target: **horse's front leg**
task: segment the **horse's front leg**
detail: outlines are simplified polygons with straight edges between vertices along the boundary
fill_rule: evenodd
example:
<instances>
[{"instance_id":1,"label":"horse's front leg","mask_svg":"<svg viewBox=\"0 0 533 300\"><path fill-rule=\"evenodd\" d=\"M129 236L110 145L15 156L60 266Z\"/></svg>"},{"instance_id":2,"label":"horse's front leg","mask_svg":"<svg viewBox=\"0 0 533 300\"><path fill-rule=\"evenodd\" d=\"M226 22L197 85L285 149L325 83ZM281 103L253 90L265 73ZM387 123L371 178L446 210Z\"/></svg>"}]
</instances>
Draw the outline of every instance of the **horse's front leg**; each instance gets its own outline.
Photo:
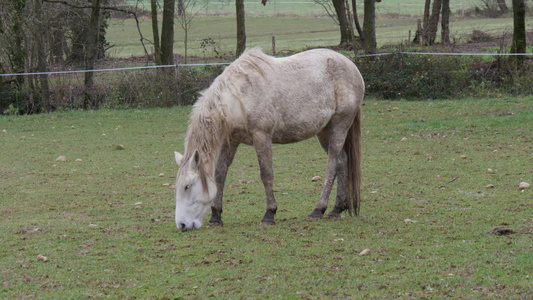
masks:
<instances>
[{"instance_id":1,"label":"horse's front leg","mask_svg":"<svg viewBox=\"0 0 533 300\"><path fill-rule=\"evenodd\" d=\"M267 206L265 214L261 222L263 224L271 225L275 224L274 217L277 210L277 206L273 191L273 181L274 179L272 163L272 144L270 135L263 133L256 133L253 138L253 143L258 159L260 170L260 175L265 189Z\"/></svg>"},{"instance_id":2,"label":"horse's front leg","mask_svg":"<svg viewBox=\"0 0 533 300\"><path fill-rule=\"evenodd\" d=\"M212 211L212 214L209 222L209 226L215 227L222 226L223 224L221 216L223 209L223 193L228 169L232 162L239 144L239 143L225 140L223 143L216 167L215 172L215 180L217 188L217 192L215 198L211 207Z\"/></svg>"}]
</instances>

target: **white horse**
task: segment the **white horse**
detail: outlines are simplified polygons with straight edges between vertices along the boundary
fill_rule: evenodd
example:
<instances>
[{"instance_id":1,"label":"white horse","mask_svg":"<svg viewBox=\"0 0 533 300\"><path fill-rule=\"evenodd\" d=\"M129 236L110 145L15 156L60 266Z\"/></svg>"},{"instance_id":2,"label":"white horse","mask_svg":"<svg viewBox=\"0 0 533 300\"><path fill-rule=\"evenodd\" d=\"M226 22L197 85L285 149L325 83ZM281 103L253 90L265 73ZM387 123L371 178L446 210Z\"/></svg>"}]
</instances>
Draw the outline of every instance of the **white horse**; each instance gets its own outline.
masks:
<instances>
[{"instance_id":1,"label":"white horse","mask_svg":"<svg viewBox=\"0 0 533 300\"><path fill-rule=\"evenodd\" d=\"M308 218L312 220L321 219L328 206L328 200L335 178L337 178L337 196L335 206L327 217L340 218L340 213L347 209L350 214L359 212L361 173L360 169L361 125L361 107L364 94L364 82L357 67L346 57L331 50L321 49L311 50L284 58L277 58L266 55L258 49L251 49L244 53L218 76L209 88L203 92L193 108L186 137L184 155L175 151L175 159L179 166L175 187L176 206L175 219L177 227L182 231L199 229L210 206L213 213L208 225L223 226L221 221L223 191L228 169L232 162L238 146L242 143L254 146L260 166L260 176L266 192L266 212L262 220L263 224L274 224L274 218L277 208L273 190L272 143L286 144L301 141L316 135L321 145L328 155L324 185L319 202Z\"/></svg>"}]
</instances>

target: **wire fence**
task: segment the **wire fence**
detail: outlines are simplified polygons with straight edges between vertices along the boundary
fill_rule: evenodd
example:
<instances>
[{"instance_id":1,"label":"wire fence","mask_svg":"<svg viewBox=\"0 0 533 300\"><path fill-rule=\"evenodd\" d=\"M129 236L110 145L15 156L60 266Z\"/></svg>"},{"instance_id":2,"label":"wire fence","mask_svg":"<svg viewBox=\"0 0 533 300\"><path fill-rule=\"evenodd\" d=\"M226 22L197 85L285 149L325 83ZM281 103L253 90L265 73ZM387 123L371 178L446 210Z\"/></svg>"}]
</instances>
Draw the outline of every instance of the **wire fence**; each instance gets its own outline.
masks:
<instances>
[{"instance_id":1,"label":"wire fence","mask_svg":"<svg viewBox=\"0 0 533 300\"><path fill-rule=\"evenodd\" d=\"M0 93L0 113L8 114L33 113L47 111L87 108L134 108L167 107L178 105L192 105L196 100L199 92L207 88L217 76L221 74L229 62L166 65L156 66L151 65L116 68L103 68L91 70L73 70L61 71L0 74L0 77L4 83ZM368 95L375 98L392 99L398 98L409 99L446 98L472 95L488 97L502 94L533 95L533 76L516 76L516 72L510 69L506 57L523 56L526 60L526 68L533 70L533 53L447 53L399 51L366 55L351 56L358 66L365 79ZM94 97L86 104L85 72L94 72ZM49 84L49 98L44 102L42 92L38 87L44 73ZM33 89L26 87L17 89L14 84L19 76L26 76L25 80Z\"/></svg>"}]
</instances>

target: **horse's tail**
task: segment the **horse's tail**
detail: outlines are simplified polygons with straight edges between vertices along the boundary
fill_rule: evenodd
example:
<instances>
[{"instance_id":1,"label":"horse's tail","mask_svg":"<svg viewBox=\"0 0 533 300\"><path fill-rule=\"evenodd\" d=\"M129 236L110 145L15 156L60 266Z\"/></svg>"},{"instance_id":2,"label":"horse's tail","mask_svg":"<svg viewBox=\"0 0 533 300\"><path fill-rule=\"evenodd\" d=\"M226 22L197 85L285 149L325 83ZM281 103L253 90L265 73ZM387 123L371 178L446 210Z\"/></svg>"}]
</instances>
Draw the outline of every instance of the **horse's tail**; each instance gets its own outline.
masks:
<instances>
[{"instance_id":1,"label":"horse's tail","mask_svg":"<svg viewBox=\"0 0 533 300\"><path fill-rule=\"evenodd\" d=\"M361 125L361 115L362 106L360 106L354 120L352 125L349 130L347 136L344 146L344 150L347 154L348 174L348 209L351 216L352 212L356 215L360 214L359 213L361 198Z\"/></svg>"}]
</instances>

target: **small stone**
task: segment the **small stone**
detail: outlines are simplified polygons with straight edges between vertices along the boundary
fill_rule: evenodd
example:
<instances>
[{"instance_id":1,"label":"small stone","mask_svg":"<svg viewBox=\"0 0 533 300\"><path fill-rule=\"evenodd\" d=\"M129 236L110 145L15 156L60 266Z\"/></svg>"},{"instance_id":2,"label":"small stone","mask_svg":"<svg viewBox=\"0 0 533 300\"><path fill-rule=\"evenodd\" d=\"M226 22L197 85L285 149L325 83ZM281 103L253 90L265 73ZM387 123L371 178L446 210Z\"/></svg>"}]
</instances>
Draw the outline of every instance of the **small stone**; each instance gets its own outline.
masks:
<instances>
[{"instance_id":1,"label":"small stone","mask_svg":"<svg viewBox=\"0 0 533 300\"><path fill-rule=\"evenodd\" d=\"M133 205L135 206L139 206L143 204L143 202L137 202Z\"/></svg>"},{"instance_id":2,"label":"small stone","mask_svg":"<svg viewBox=\"0 0 533 300\"><path fill-rule=\"evenodd\" d=\"M48 260L49 259L45 256L41 254L40 253L37 257L37 260L41 262L47 262Z\"/></svg>"},{"instance_id":3,"label":"small stone","mask_svg":"<svg viewBox=\"0 0 533 300\"><path fill-rule=\"evenodd\" d=\"M7 130L3 129L5 130L2 130L2 133L7 133Z\"/></svg>"},{"instance_id":4,"label":"small stone","mask_svg":"<svg viewBox=\"0 0 533 300\"><path fill-rule=\"evenodd\" d=\"M468 157L465 155L461 155L460 157L461 159L465 159Z\"/></svg>"},{"instance_id":5,"label":"small stone","mask_svg":"<svg viewBox=\"0 0 533 300\"><path fill-rule=\"evenodd\" d=\"M60 161L64 162L67 161L67 157L65 156L61 156L57 158L56 161Z\"/></svg>"},{"instance_id":6,"label":"small stone","mask_svg":"<svg viewBox=\"0 0 533 300\"><path fill-rule=\"evenodd\" d=\"M83 160L79 158L74 161L78 162L81 162Z\"/></svg>"},{"instance_id":7,"label":"small stone","mask_svg":"<svg viewBox=\"0 0 533 300\"><path fill-rule=\"evenodd\" d=\"M163 183L162 186L165 187L170 187L170 184L168 183Z\"/></svg>"},{"instance_id":8,"label":"small stone","mask_svg":"<svg viewBox=\"0 0 533 300\"><path fill-rule=\"evenodd\" d=\"M485 187L488 188L493 188L496 187L492 184L489 184Z\"/></svg>"},{"instance_id":9,"label":"small stone","mask_svg":"<svg viewBox=\"0 0 533 300\"><path fill-rule=\"evenodd\" d=\"M519 186L519 190L524 190L530 188L530 184L526 182L520 182Z\"/></svg>"},{"instance_id":10,"label":"small stone","mask_svg":"<svg viewBox=\"0 0 533 300\"><path fill-rule=\"evenodd\" d=\"M399 141L404 142L408 140L406 137L405 137L401 137L403 138Z\"/></svg>"},{"instance_id":11,"label":"small stone","mask_svg":"<svg viewBox=\"0 0 533 300\"><path fill-rule=\"evenodd\" d=\"M494 172L493 169L489 168L487 170L488 173L493 173Z\"/></svg>"},{"instance_id":12,"label":"small stone","mask_svg":"<svg viewBox=\"0 0 533 300\"><path fill-rule=\"evenodd\" d=\"M162 177L166 176L163 174L165 173L161 173L157 176Z\"/></svg>"},{"instance_id":13,"label":"small stone","mask_svg":"<svg viewBox=\"0 0 533 300\"><path fill-rule=\"evenodd\" d=\"M397 107L393 107L392 109L393 111L397 111L400 109Z\"/></svg>"},{"instance_id":14,"label":"small stone","mask_svg":"<svg viewBox=\"0 0 533 300\"><path fill-rule=\"evenodd\" d=\"M408 224L409 223L415 223L418 221L410 219L406 219L405 218L404 223Z\"/></svg>"},{"instance_id":15,"label":"small stone","mask_svg":"<svg viewBox=\"0 0 533 300\"><path fill-rule=\"evenodd\" d=\"M75 129L75 126L73 125L72 124L71 129Z\"/></svg>"},{"instance_id":16,"label":"small stone","mask_svg":"<svg viewBox=\"0 0 533 300\"><path fill-rule=\"evenodd\" d=\"M312 182L314 182L322 180L321 176L315 176L311 178Z\"/></svg>"},{"instance_id":17,"label":"small stone","mask_svg":"<svg viewBox=\"0 0 533 300\"><path fill-rule=\"evenodd\" d=\"M119 145L115 145L114 149L117 150L125 150L125 146L121 144L117 144Z\"/></svg>"}]
</instances>

